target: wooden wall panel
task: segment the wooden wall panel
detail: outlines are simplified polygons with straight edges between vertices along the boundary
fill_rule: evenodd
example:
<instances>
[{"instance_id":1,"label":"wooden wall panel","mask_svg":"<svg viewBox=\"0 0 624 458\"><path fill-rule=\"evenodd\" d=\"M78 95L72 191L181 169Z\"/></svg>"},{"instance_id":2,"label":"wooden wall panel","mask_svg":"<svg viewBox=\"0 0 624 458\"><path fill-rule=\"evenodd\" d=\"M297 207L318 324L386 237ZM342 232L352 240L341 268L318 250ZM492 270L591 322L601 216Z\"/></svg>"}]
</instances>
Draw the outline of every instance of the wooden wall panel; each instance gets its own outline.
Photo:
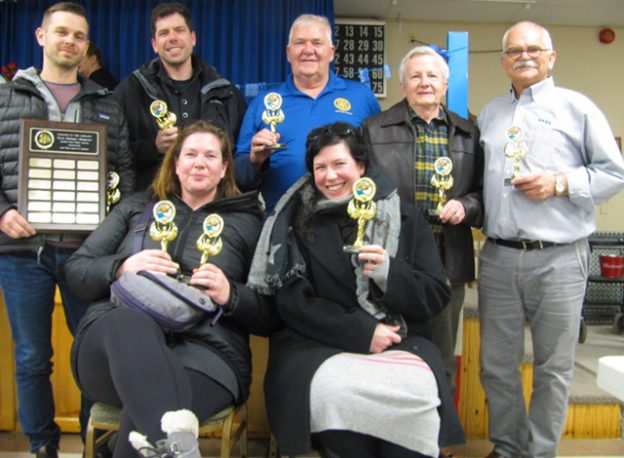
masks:
<instances>
[{"instance_id":1,"label":"wooden wall panel","mask_svg":"<svg viewBox=\"0 0 624 458\"><path fill-rule=\"evenodd\" d=\"M480 345L478 316L466 315L463 327L463 348L458 410L468 439L487 439L487 402L479 377L479 349ZM63 431L78 432L78 417L80 398L70 370L69 357L72 339L66 327L62 306L57 298L53 321L54 366L53 383L57 412L57 420ZM621 435L620 404L575 404L570 406L564 433L565 438L617 438ZM4 303L0 304L0 430L17 430L15 389L12 347ZM253 367L251 393L248 402L250 437L267 438L270 432L265 412L263 382L268 354L268 342L266 338L252 336L250 340L253 358ZM533 372L531 364L523 364L521 369L525 399L530 397Z\"/></svg>"},{"instance_id":2,"label":"wooden wall panel","mask_svg":"<svg viewBox=\"0 0 624 458\"><path fill-rule=\"evenodd\" d=\"M14 430L16 427L16 405L14 376L13 347L11 338L10 329L3 298L0 296L0 430Z\"/></svg>"},{"instance_id":3,"label":"wooden wall panel","mask_svg":"<svg viewBox=\"0 0 624 458\"><path fill-rule=\"evenodd\" d=\"M463 347L460 392L458 411L468 439L486 439L488 432L487 423L488 419L487 408L487 400L479 378L479 353L480 343L478 315L467 313L464 320L463 331ZM563 436L569 438L619 438L621 434L621 407L618 402L611 404L570 404ZM533 367L531 363L522 363L521 368L523 391L527 407L532 391Z\"/></svg>"}]
</instances>

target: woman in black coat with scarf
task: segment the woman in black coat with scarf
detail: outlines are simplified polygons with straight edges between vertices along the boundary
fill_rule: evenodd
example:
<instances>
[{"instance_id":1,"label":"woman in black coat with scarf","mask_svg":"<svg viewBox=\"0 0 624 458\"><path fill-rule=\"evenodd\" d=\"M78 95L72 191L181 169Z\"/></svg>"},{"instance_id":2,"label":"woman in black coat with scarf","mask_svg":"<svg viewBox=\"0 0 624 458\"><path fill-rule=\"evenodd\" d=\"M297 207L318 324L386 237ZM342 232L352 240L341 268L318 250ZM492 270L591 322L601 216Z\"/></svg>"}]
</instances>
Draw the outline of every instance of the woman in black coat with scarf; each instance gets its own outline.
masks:
<instances>
[{"instance_id":1,"label":"woman in black coat with scarf","mask_svg":"<svg viewBox=\"0 0 624 458\"><path fill-rule=\"evenodd\" d=\"M384 171L370 163L368 147L354 127L342 122L312 130L307 139L306 164L310 173L298 181L281 200L265 224L250 273L249 285L261 292L275 295L278 308L286 327L271 336L269 364L265 380L266 403L271 428L282 453L289 455L307 454L315 447L325 457L404 457L439 456L439 446L461 443L464 437L446 382L438 350L429 340L428 320L444 308L449 298L449 285L428 225L414 208L400 202L394 185ZM348 213L354 183L365 175L376 184L375 217L365 224L365 243L355 255L342 249L356 240L358 224Z\"/></svg>"}]
</instances>

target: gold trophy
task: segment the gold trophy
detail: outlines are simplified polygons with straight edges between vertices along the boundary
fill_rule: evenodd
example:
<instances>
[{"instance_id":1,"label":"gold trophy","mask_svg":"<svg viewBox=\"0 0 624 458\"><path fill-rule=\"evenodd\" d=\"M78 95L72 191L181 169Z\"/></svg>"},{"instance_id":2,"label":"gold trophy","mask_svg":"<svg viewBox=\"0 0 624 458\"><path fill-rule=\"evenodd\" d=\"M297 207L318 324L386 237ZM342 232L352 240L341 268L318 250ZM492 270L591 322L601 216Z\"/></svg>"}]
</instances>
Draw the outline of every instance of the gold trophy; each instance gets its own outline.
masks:
<instances>
[{"instance_id":1,"label":"gold trophy","mask_svg":"<svg viewBox=\"0 0 624 458\"><path fill-rule=\"evenodd\" d=\"M120 177L117 173L113 171L109 171L107 175L106 198L106 212L108 213L111 207L120 201L121 194L118 186L120 181Z\"/></svg>"},{"instance_id":2,"label":"gold trophy","mask_svg":"<svg viewBox=\"0 0 624 458\"><path fill-rule=\"evenodd\" d=\"M224 222L221 216L215 213L206 216L203 222L203 234L198 239L196 243L197 249L203 253L200 262L200 266L204 264L208 261L208 257L217 255L222 249L223 245L221 237L224 227Z\"/></svg>"},{"instance_id":3,"label":"gold trophy","mask_svg":"<svg viewBox=\"0 0 624 458\"><path fill-rule=\"evenodd\" d=\"M373 219L376 213L376 204L372 201L376 193L376 184L369 178L365 177L357 180L353 185L353 197L349 202L347 210L350 217L357 220L358 229L356 239L352 245L347 245L343 246L343 252L357 253L364 244L364 235L365 225L367 221Z\"/></svg>"},{"instance_id":4,"label":"gold trophy","mask_svg":"<svg viewBox=\"0 0 624 458\"><path fill-rule=\"evenodd\" d=\"M160 100L156 100L151 103L150 108L150 112L156 119L158 125L161 130L169 128L174 126L177 120L177 116L172 112L168 111L168 106L164 101Z\"/></svg>"},{"instance_id":5,"label":"gold trophy","mask_svg":"<svg viewBox=\"0 0 624 458\"><path fill-rule=\"evenodd\" d=\"M506 131L507 142L504 149L504 153L506 157L512 159L514 164L512 177L506 178L504 184L507 186L511 185L511 180L520 176L520 161L527 155L528 151L522 140L523 134L522 129L517 126L511 126Z\"/></svg>"},{"instance_id":6,"label":"gold trophy","mask_svg":"<svg viewBox=\"0 0 624 458\"><path fill-rule=\"evenodd\" d=\"M434 173L431 179L431 185L438 190L438 203L436 209L429 210L429 215L439 215L447 201L446 191L447 191L453 186L454 182L453 178L451 174L453 165L452 161L449 157L443 156L436 159L434 163Z\"/></svg>"},{"instance_id":7,"label":"gold trophy","mask_svg":"<svg viewBox=\"0 0 624 458\"><path fill-rule=\"evenodd\" d=\"M270 92L264 98L264 102L265 110L262 115L262 121L270 127L271 132L276 133L276 125L284 121L285 115L282 109L281 109L283 101L281 95L276 92ZM266 146L265 149L275 151L287 148L281 143L276 143L272 146Z\"/></svg>"},{"instance_id":8,"label":"gold trophy","mask_svg":"<svg viewBox=\"0 0 624 458\"><path fill-rule=\"evenodd\" d=\"M155 204L153 211L154 221L150 227L149 234L154 241L160 241L161 245L161 250L166 252L168 243L176 238L178 234L178 229L174 221L176 213L175 206L171 201L165 200L161 200Z\"/></svg>"}]
</instances>

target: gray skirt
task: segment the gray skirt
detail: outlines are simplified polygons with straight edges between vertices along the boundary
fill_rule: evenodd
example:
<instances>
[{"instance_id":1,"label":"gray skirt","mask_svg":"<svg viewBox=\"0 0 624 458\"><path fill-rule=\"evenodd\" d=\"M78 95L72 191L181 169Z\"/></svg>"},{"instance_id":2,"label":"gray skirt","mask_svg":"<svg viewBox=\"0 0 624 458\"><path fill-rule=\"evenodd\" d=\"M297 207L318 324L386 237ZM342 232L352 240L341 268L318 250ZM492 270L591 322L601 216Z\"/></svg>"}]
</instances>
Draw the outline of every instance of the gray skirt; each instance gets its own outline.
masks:
<instances>
[{"instance_id":1,"label":"gray skirt","mask_svg":"<svg viewBox=\"0 0 624 458\"><path fill-rule=\"evenodd\" d=\"M374 436L428 456L437 457L439 453L438 440L440 419L437 408L440 404L435 376L426 362L416 355L403 351L390 350L377 354L340 353L326 360L319 368L312 379L310 404L311 410L311 432L329 430L348 430Z\"/></svg>"}]
</instances>

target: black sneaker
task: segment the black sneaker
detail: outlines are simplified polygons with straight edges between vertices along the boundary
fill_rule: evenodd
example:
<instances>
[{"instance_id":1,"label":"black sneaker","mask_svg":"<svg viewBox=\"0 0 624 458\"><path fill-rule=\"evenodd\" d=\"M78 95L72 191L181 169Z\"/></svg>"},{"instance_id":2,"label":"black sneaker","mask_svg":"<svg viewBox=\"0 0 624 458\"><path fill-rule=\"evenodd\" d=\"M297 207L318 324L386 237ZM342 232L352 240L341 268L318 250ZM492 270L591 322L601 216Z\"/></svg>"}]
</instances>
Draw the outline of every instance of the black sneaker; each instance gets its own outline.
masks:
<instances>
[{"instance_id":1,"label":"black sneaker","mask_svg":"<svg viewBox=\"0 0 624 458\"><path fill-rule=\"evenodd\" d=\"M36 454L36 458L58 458L58 446L50 444L41 447L37 450Z\"/></svg>"}]
</instances>

